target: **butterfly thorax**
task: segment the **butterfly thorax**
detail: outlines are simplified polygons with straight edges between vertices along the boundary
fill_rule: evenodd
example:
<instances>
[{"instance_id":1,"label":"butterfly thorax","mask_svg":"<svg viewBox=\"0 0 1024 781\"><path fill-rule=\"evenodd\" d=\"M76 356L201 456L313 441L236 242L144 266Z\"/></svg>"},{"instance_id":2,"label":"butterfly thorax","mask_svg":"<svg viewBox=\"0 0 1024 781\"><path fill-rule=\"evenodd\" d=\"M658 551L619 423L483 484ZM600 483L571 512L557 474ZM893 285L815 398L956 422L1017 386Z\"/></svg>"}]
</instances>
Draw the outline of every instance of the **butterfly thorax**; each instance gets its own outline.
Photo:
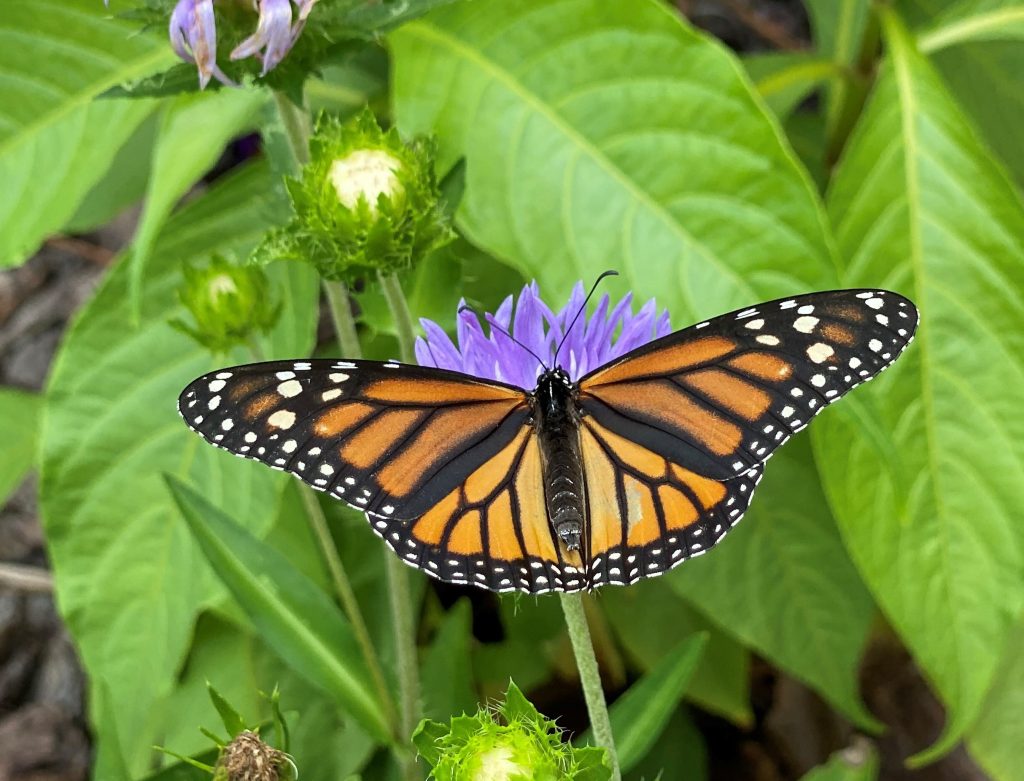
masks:
<instances>
[{"instance_id":1,"label":"butterfly thorax","mask_svg":"<svg viewBox=\"0 0 1024 781\"><path fill-rule=\"evenodd\" d=\"M544 477L545 500L549 519L557 536L569 551L579 551L585 520L585 487L579 437L579 411L576 399L577 389L563 369L557 368L541 375L533 395L533 421L541 448Z\"/></svg>"}]
</instances>

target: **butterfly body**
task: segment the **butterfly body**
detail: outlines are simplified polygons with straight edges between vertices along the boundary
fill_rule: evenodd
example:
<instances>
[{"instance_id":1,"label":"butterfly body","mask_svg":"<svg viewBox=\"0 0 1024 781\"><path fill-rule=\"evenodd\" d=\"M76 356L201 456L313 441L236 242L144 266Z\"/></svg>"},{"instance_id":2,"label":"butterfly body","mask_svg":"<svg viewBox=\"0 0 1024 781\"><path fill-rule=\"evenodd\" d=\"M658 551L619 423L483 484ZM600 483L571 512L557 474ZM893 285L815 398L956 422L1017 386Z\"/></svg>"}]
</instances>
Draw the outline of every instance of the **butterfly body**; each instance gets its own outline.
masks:
<instances>
[{"instance_id":1,"label":"butterfly body","mask_svg":"<svg viewBox=\"0 0 1024 781\"><path fill-rule=\"evenodd\" d=\"M659 575L715 546L743 518L770 455L830 404L892 364L911 341L919 319L915 306L901 295L884 290L838 290L779 299L723 315L651 341L575 379L561 368L539 371L532 389L435 367L357 360L278 361L219 369L196 379L180 394L179 411L188 425L215 446L286 472L365 513L373 530L407 563L438 579L501 591L577 591Z\"/></svg>"},{"instance_id":2,"label":"butterfly body","mask_svg":"<svg viewBox=\"0 0 1024 781\"><path fill-rule=\"evenodd\" d=\"M577 405L578 390L562 368L544 371L540 377L532 398L534 410L533 421L541 452L547 513L555 533L568 551L579 551L586 522L586 489L583 463L580 448L580 411Z\"/></svg>"}]
</instances>

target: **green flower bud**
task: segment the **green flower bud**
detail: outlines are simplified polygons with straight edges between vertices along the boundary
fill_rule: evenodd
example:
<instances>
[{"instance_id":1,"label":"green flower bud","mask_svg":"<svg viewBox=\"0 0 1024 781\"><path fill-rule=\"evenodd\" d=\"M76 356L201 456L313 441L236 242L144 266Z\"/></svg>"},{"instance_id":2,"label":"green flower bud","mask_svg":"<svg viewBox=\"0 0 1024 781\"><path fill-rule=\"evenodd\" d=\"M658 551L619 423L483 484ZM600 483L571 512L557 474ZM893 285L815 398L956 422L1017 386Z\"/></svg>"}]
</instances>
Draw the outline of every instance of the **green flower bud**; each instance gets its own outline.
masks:
<instances>
[{"instance_id":1,"label":"green flower bud","mask_svg":"<svg viewBox=\"0 0 1024 781\"><path fill-rule=\"evenodd\" d=\"M553 721L540 714L511 681L504 702L496 710L480 709L475 716L453 717L449 725L426 720L420 724L413 736L413 743L432 769L431 778L443 781L608 781L612 772L604 761L605 750L593 747L575 748L561 740L561 732Z\"/></svg>"},{"instance_id":2,"label":"green flower bud","mask_svg":"<svg viewBox=\"0 0 1024 781\"><path fill-rule=\"evenodd\" d=\"M426 139L404 144L394 128L384 133L368 108L345 124L327 114L319 117L310 146L310 162L303 168L300 178L286 181L294 215L288 225L270 232L255 254L262 263L284 258L311 261L325 279L349 281L376 272L388 274L410 267L434 249L448 243L453 237L434 172L434 146Z\"/></svg>"},{"instance_id":3,"label":"green flower bud","mask_svg":"<svg viewBox=\"0 0 1024 781\"><path fill-rule=\"evenodd\" d=\"M194 327L179 318L170 322L172 326L190 336L213 352L225 352L236 345L248 343L255 334L268 332L276 322L280 312L280 305L272 305L270 299L270 284L264 271L258 267L233 265L223 258L215 256L208 267L184 266L184 283L179 289L179 298L195 320Z\"/></svg>"}]
</instances>

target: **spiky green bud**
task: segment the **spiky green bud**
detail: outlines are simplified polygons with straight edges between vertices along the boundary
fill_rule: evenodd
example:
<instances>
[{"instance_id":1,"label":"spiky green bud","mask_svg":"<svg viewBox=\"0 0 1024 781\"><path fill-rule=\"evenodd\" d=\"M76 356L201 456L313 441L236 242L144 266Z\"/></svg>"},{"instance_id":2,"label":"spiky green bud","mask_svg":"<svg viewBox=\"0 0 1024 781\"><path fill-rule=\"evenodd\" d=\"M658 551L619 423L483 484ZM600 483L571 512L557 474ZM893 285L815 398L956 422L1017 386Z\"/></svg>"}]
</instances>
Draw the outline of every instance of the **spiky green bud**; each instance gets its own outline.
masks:
<instances>
[{"instance_id":1,"label":"spiky green bud","mask_svg":"<svg viewBox=\"0 0 1024 781\"><path fill-rule=\"evenodd\" d=\"M453 717L448 725L424 719L412 737L420 756L432 767L431 778L441 781L607 781L612 774L604 760L605 750L593 747L575 748L562 740L561 733L553 721L540 714L511 681L504 702L493 711L482 708L473 716Z\"/></svg>"},{"instance_id":2,"label":"spiky green bud","mask_svg":"<svg viewBox=\"0 0 1024 781\"><path fill-rule=\"evenodd\" d=\"M270 283L264 271L259 267L234 265L221 257L214 257L206 268L186 265L183 270L184 281L178 292L181 301L194 319L194 326L181 319L171 321L172 326L186 333L213 352L223 353L235 346L248 343L255 334L268 332L274 325L280 313L280 306L271 304Z\"/></svg>"},{"instance_id":3,"label":"spiky green bud","mask_svg":"<svg viewBox=\"0 0 1024 781\"><path fill-rule=\"evenodd\" d=\"M268 234L255 256L260 263L281 259L305 260L314 264L325 279L348 281L377 272L388 274L408 268L434 249L449 242L453 237L434 171L434 145L425 139L404 143L395 128L383 132L370 110L365 110L345 124L328 114L319 117L310 146L310 162L303 168L300 178L286 181L294 215L289 224Z\"/></svg>"}]
</instances>

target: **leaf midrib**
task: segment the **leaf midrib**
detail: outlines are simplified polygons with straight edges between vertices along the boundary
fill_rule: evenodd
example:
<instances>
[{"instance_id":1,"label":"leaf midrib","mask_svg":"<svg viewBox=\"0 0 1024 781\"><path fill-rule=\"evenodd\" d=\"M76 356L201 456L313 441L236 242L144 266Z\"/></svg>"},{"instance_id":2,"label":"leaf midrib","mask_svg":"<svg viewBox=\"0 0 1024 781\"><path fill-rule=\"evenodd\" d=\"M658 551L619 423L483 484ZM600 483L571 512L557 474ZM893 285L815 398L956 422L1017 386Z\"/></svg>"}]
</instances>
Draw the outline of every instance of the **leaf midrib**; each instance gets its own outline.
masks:
<instances>
[{"instance_id":1,"label":"leaf midrib","mask_svg":"<svg viewBox=\"0 0 1024 781\"><path fill-rule=\"evenodd\" d=\"M642 189L619 167L588 139L572 126L537 95L531 91L508 71L456 36L449 34L430 24L422 21L404 27L406 33L448 48L456 55L474 65L510 90L538 115L544 117L574 145L587 153L589 157L617 181L635 200L643 203L676 234L684 245L694 248L700 256L710 262L724 274L734 280L737 288L753 299L755 295L753 288L739 275L680 225L665 208ZM635 278L630 282L636 284Z\"/></svg>"}]
</instances>

